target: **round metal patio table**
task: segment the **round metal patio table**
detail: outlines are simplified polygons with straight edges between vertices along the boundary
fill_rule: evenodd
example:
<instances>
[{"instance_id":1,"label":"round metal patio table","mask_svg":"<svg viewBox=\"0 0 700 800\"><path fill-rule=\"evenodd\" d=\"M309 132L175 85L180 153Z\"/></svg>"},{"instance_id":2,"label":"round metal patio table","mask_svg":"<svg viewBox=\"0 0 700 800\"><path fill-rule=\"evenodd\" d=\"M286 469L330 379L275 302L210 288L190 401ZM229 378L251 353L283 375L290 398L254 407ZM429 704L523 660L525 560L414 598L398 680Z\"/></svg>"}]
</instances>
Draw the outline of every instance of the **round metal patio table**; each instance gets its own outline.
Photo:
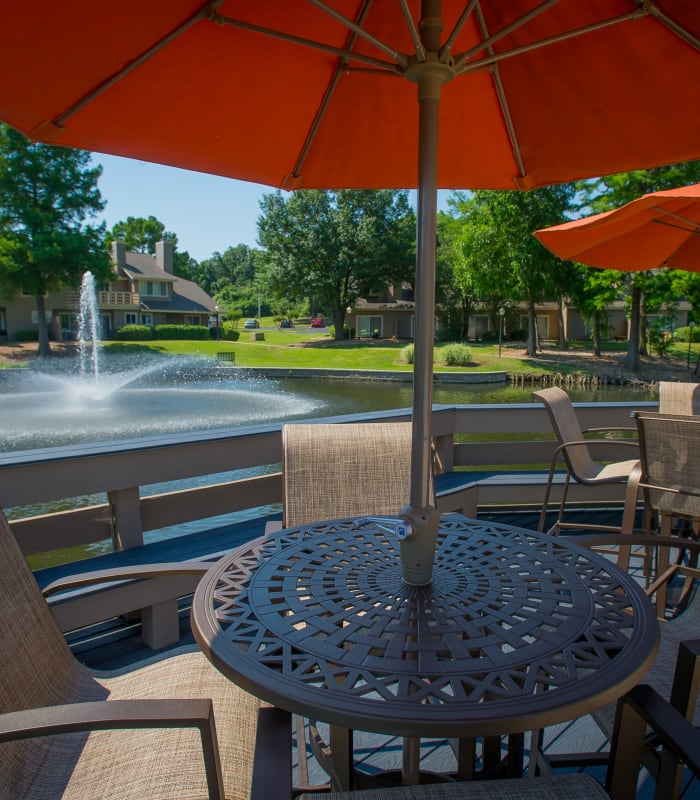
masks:
<instances>
[{"instance_id":1,"label":"round metal patio table","mask_svg":"<svg viewBox=\"0 0 700 800\"><path fill-rule=\"evenodd\" d=\"M398 540L372 523L350 519L321 522L283 530L241 546L216 563L197 587L192 611L193 631L206 656L231 680L272 705L340 727L410 737L457 737L461 740L520 733L576 718L616 699L641 680L655 657L659 629L651 604L637 583L608 559L566 539L448 513L441 518L432 584L424 587L408 586L402 582Z\"/></svg>"}]
</instances>

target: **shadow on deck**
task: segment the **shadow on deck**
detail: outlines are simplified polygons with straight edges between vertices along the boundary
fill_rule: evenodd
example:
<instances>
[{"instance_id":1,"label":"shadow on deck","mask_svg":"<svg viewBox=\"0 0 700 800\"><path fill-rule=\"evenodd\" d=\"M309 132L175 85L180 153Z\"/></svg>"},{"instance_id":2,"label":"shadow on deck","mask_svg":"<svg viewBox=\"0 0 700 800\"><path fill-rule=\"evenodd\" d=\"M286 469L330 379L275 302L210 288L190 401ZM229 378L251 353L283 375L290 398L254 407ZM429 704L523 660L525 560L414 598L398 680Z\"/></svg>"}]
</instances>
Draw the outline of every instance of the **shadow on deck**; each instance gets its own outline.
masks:
<instances>
[{"instance_id":1,"label":"shadow on deck","mask_svg":"<svg viewBox=\"0 0 700 800\"><path fill-rule=\"evenodd\" d=\"M95 669L111 669L134 663L153 655L140 639L140 622L117 619L66 635L71 648L80 660ZM548 728L545 734L544 751L545 755L582 752L603 752L606 748L605 738L591 717L583 717L573 721ZM355 732L355 748L356 768L370 775L385 770L401 770L402 738ZM456 770L456 761L453 743L447 740L423 739L420 746L421 769L427 772L444 773ZM537 529L539 510L493 510L480 513L479 518L530 529ZM579 510L572 513L583 527L588 523L619 525L620 509L597 509L593 510ZM181 640L175 647L186 645L196 646L190 628L189 621L191 598L183 598L180 602L179 615ZM308 751L309 782L313 784L323 784L328 778ZM689 777L685 783L681 797L685 800L700 800L700 782ZM647 800L653 797L654 782L641 779L637 797L641 800ZM604 780L604 767L586 767L586 771ZM529 755L528 749L529 741L526 737L525 757ZM320 730L325 733L322 724Z\"/></svg>"}]
</instances>

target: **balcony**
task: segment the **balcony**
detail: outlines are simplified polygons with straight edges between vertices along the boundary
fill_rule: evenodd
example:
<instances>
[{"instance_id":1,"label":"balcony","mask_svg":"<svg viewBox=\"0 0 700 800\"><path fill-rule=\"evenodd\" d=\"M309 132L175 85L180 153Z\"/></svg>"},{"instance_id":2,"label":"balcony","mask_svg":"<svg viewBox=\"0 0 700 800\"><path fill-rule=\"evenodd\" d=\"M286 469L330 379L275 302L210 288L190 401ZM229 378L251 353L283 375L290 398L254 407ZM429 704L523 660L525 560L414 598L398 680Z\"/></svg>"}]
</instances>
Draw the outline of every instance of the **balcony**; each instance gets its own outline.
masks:
<instances>
[{"instance_id":1,"label":"balcony","mask_svg":"<svg viewBox=\"0 0 700 800\"><path fill-rule=\"evenodd\" d=\"M106 291L102 290L97 293L98 304L101 310L126 309L140 308L140 297L139 293L126 291ZM80 294L76 291L66 291L64 294L64 302L67 308L78 308L80 300Z\"/></svg>"}]
</instances>

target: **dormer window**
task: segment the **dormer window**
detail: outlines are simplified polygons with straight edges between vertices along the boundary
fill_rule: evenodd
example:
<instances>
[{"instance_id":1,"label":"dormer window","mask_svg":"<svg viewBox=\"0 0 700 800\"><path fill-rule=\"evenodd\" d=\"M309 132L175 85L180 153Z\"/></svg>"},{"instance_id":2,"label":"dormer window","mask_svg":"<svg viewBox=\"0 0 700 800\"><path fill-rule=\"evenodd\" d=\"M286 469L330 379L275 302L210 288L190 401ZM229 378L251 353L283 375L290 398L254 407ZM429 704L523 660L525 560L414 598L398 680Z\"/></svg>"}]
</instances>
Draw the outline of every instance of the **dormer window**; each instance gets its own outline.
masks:
<instances>
[{"instance_id":1,"label":"dormer window","mask_svg":"<svg viewBox=\"0 0 700 800\"><path fill-rule=\"evenodd\" d=\"M168 285L166 281L148 280L139 280L139 293L144 296L157 297L168 297Z\"/></svg>"}]
</instances>

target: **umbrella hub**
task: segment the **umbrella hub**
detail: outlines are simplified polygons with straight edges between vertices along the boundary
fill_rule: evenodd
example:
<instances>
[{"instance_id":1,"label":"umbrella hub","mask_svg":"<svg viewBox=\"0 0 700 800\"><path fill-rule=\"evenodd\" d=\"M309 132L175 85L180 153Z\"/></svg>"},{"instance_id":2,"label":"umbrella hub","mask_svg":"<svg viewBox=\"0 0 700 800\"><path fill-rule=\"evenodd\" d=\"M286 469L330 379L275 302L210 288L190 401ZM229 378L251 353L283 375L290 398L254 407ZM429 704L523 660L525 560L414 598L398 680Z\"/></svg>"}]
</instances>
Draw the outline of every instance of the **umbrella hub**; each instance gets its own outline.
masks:
<instances>
[{"instance_id":1,"label":"umbrella hub","mask_svg":"<svg viewBox=\"0 0 700 800\"><path fill-rule=\"evenodd\" d=\"M419 100L425 97L434 97L439 100L440 87L454 78L457 74L452 58L447 61L441 60L438 53L427 51L423 60L419 60L417 56L410 56L408 65L404 72L405 77L419 86Z\"/></svg>"}]
</instances>

